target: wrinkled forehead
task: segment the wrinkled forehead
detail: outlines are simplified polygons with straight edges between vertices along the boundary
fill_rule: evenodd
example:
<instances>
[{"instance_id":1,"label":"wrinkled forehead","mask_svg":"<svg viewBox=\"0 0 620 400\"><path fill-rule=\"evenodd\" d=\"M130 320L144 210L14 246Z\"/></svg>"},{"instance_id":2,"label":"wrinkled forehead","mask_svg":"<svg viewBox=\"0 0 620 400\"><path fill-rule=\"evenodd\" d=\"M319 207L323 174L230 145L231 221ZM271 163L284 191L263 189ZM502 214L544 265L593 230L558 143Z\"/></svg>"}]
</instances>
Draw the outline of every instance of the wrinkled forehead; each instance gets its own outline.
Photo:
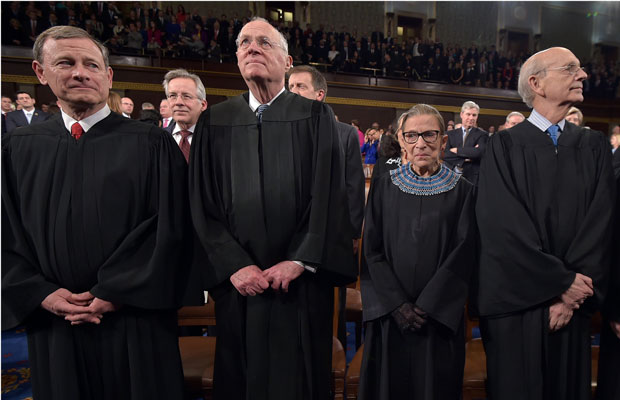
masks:
<instances>
[{"instance_id":1,"label":"wrinkled forehead","mask_svg":"<svg viewBox=\"0 0 620 400\"><path fill-rule=\"evenodd\" d=\"M239 36L241 38L249 38L266 37L274 42L278 42L278 37L277 33L273 27L269 24L262 21L254 21L245 25L242 29Z\"/></svg>"}]
</instances>

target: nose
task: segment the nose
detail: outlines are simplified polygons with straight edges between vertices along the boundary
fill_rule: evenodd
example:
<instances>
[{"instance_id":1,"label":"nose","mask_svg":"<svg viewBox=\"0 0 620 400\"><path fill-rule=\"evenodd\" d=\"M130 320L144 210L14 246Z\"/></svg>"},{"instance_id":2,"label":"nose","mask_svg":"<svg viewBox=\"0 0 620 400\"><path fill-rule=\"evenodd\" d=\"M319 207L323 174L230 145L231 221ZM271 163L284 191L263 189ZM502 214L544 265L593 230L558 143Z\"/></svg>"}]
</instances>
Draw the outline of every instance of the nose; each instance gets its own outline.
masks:
<instances>
[{"instance_id":1,"label":"nose","mask_svg":"<svg viewBox=\"0 0 620 400\"><path fill-rule=\"evenodd\" d=\"M587 74L584 70L580 68L576 76L576 80L582 81L586 79L588 75Z\"/></svg>"},{"instance_id":2,"label":"nose","mask_svg":"<svg viewBox=\"0 0 620 400\"><path fill-rule=\"evenodd\" d=\"M75 63L72 73L74 79L82 80L87 78L86 70L84 66L80 63Z\"/></svg>"}]
</instances>

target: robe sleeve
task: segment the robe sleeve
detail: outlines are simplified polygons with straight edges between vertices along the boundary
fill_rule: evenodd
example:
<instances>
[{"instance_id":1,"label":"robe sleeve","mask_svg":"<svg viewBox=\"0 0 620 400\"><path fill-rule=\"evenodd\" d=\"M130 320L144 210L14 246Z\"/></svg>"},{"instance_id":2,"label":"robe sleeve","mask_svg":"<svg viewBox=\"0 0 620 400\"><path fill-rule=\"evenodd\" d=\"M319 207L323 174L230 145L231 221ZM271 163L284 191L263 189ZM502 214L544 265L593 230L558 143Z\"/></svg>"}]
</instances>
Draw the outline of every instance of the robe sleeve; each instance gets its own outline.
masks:
<instances>
[{"instance_id":1,"label":"robe sleeve","mask_svg":"<svg viewBox=\"0 0 620 400\"><path fill-rule=\"evenodd\" d=\"M173 138L159 129L153 128L156 132L151 131L150 164L146 179L150 179L150 185L147 206L153 210L152 215L145 219L129 232L109 258L103 263L98 272L98 282L90 291L94 295L105 300L146 309L172 309L180 306L185 290L191 262L191 223L189 217L187 194L187 165Z\"/></svg>"},{"instance_id":2,"label":"robe sleeve","mask_svg":"<svg viewBox=\"0 0 620 400\"><path fill-rule=\"evenodd\" d=\"M402 286L385 254L383 211L383 190L387 181L391 178L386 174L381 177L371 186L367 206L364 231L363 247L367 270L362 270L361 279L361 284L363 299L363 306L364 320L369 321L384 316L392 311L410 298Z\"/></svg>"},{"instance_id":3,"label":"robe sleeve","mask_svg":"<svg viewBox=\"0 0 620 400\"><path fill-rule=\"evenodd\" d=\"M452 249L418 297L416 304L422 309L427 312L430 317L451 329L453 333L457 332L467 298L469 286L476 259L475 240L475 224L473 187L470 187L462 203L454 236Z\"/></svg>"},{"instance_id":4,"label":"robe sleeve","mask_svg":"<svg viewBox=\"0 0 620 400\"><path fill-rule=\"evenodd\" d=\"M528 212L512 179L508 144L509 134L501 133L492 136L481 166L476 207L476 215L480 234L481 250L479 285L479 305L481 315L490 315L517 311L541 304L562 294L574 282L575 272L568 270L561 259L542 250L542 245L532 217Z\"/></svg>"},{"instance_id":5,"label":"robe sleeve","mask_svg":"<svg viewBox=\"0 0 620 400\"><path fill-rule=\"evenodd\" d=\"M313 165L312 199L305 213L307 217L302 220L292 238L287 251L288 259L301 261L315 266L328 268L337 273L342 272L346 275L352 271L339 271L341 267L333 262L326 262L330 257L331 247L347 242L350 249L352 234L343 228L350 225L343 171L339 171L341 154L335 119L330 108L323 103L315 102L314 115L315 151ZM348 236L346 242L339 238L332 242L327 238L335 234Z\"/></svg>"},{"instance_id":6,"label":"robe sleeve","mask_svg":"<svg viewBox=\"0 0 620 400\"><path fill-rule=\"evenodd\" d=\"M3 137L2 150L2 260L2 329L10 329L20 324L30 314L39 307L42 301L51 293L61 287L49 281L41 274L33 244L23 227L20 209L19 193L16 188L15 176L11 163L10 135Z\"/></svg>"},{"instance_id":7,"label":"robe sleeve","mask_svg":"<svg viewBox=\"0 0 620 400\"><path fill-rule=\"evenodd\" d=\"M613 233L613 226L614 208L616 191L612 167L611 154L609 142L600 132L585 130L584 135L589 135L591 147L597 154L597 169L595 174L596 184L593 195L587 207L587 211L565 255L565 262L568 269L582 274L592 278L595 292L593 297L597 299L597 304L590 307L598 310L603 303L609 281L609 272L611 257L611 240Z\"/></svg>"},{"instance_id":8,"label":"robe sleeve","mask_svg":"<svg viewBox=\"0 0 620 400\"><path fill-rule=\"evenodd\" d=\"M620 322L620 246L617 245L620 243L620 176L616 176L616 196L614 224L614 236L611 243L612 253L612 259L609 283L605 305L603 309L603 313L607 319L618 322Z\"/></svg>"},{"instance_id":9,"label":"robe sleeve","mask_svg":"<svg viewBox=\"0 0 620 400\"><path fill-rule=\"evenodd\" d=\"M208 271L205 280L208 289L225 281L239 269L256 263L252 258L238 242L227 228L226 218L223 212L224 207L216 194L220 192L215 174L218 167L214 162L214 158L209 154L212 148L210 144L210 137L214 133L210 131L209 118L211 110L207 110L201 116L195 130L190 153L190 184L189 188L191 212L195 230L201 244L206 252L211 268L204 268Z\"/></svg>"}]
</instances>

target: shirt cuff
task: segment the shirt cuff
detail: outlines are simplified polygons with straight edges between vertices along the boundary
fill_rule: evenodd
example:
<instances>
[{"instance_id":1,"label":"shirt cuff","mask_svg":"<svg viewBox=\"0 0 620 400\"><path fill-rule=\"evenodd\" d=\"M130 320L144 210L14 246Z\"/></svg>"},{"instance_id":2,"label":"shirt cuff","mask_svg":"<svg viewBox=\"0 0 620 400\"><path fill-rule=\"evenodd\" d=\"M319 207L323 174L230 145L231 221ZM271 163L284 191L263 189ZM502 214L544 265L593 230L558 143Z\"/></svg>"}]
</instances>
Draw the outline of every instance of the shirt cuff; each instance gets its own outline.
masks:
<instances>
[{"instance_id":1,"label":"shirt cuff","mask_svg":"<svg viewBox=\"0 0 620 400\"><path fill-rule=\"evenodd\" d=\"M306 270L311 272L316 274L317 268L309 265L307 265L300 261L293 260L292 262L300 266Z\"/></svg>"}]
</instances>

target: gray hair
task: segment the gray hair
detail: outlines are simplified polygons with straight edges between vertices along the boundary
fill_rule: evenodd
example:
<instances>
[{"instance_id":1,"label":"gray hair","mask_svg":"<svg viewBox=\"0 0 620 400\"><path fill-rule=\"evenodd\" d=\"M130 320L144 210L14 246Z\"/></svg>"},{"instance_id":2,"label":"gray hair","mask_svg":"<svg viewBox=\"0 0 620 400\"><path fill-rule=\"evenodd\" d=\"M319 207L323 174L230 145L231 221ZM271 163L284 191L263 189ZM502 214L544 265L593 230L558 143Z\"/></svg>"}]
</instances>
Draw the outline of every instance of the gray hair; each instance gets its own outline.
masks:
<instances>
[{"instance_id":1,"label":"gray hair","mask_svg":"<svg viewBox=\"0 0 620 400\"><path fill-rule=\"evenodd\" d=\"M37 61L41 64L43 64L43 47L47 39L61 40L62 39L80 39L82 38L90 40L96 45L101 52L106 69L109 67L109 56L108 49L99 41L93 37L87 32L80 28L72 26L62 25L64 26L55 26L46 30L39 35L36 40L33 47L33 59Z\"/></svg>"},{"instance_id":2,"label":"gray hair","mask_svg":"<svg viewBox=\"0 0 620 400\"><path fill-rule=\"evenodd\" d=\"M475 102L471 101L465 101L467 102L463 103L461 110L461 112L463 112L468 109L475 108L479 113L480 109L480 108Z\"/></svg>"},{"instance_id":3,"label":"gray hair","mask_svg":"<svg viewBox=\"0 0 620 400\"><path fill-rule=\"evenodd\" d=\"M402 130L407 119L411 117L423 115L430 115L434 117L437 121L440 127L440 134L444 135L445 131L445 123L443 118L437 109L429 105L425 104L417 104L404 113L399 117L398 124L398 128L397 132Z\"/></svg>"},{"instance_id":4,"label":"gray hair","mask_svg":"<svg viewBox=\"0 0 620 400\"><path fill-rule=\"evenodd\" d=\"M524 102L529 108L533 108L533 101L536 95L529 85L529 79L531 76L538 75L542 78L546 76L546 67L537 55L543 52L542 51L533 55L522 65L518 80L518 92Z\"/></svg>"},{"instance_id":5,"label":"gray hair","mask_svg":"<svg viewBox=\"0 0 620 400\"><path fill-rule=\"evenodd\" d=\"M288 42L283 34L278 30L274 27L265 19L264 18L255 16L248 23L256 21L260 21L265 23L269 25L278 33L279 39L279 46L288 56ZM239 47L240 41L241 29L235 41L236 46Z\"/></svg>"},{"instance_id":6,"label":"gray hair","mask_svg":"<svg viewBox=\"0 0 620 400\"><path fill-rule=\"evenodd\" d=\"M509 119L514 116L519 116L525 120L525 116L521 113L516 111L512 111L514 112L509 113L506 118L506 122L509 122Z\"/></svg>"},{"instance_id":7,"label":"gray hair","mask_svg":"<svg viewBox=\"0 0 620 400\"><path fill-rule=\"evenodd\" d=\"M168 98L168 89L170 81L174 79L181 78L185 78L193 80L196 86L196 93L199 100L206 100L206 91L204 86L199 76L195 74L189 72L185 69L176 69L170 71L166 74L162 83L166 96Z\"/></svg>"}]
</instances>

